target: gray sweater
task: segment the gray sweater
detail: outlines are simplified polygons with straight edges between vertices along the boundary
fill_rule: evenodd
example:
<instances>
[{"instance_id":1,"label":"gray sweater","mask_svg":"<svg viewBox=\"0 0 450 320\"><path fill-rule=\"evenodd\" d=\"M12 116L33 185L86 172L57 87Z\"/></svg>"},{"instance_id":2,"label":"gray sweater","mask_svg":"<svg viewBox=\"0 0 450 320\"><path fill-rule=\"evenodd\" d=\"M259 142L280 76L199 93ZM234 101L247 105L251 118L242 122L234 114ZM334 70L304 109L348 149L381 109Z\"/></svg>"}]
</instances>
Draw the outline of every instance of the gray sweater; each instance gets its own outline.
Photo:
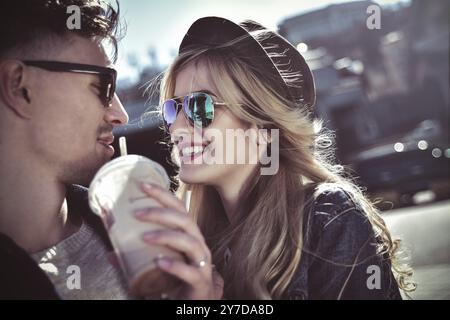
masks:
<instances>
[{"instance_id":1,"label":"gray sweater","mask_svg":"<svg viewBox=\"0 0 450 320\"><path fill-rule=\"evenodd\" d=\"M106 246L100 237L87 223L83 223L78 232L52 247L37 253L32 254L32 258L37 262L39 266L48 276L54 285L57 292L62 299L128 299L132 298L127 294L127 288L125 280L120 270L112 266L108 259L108 251Z\"/></svg>"}]
</instances>

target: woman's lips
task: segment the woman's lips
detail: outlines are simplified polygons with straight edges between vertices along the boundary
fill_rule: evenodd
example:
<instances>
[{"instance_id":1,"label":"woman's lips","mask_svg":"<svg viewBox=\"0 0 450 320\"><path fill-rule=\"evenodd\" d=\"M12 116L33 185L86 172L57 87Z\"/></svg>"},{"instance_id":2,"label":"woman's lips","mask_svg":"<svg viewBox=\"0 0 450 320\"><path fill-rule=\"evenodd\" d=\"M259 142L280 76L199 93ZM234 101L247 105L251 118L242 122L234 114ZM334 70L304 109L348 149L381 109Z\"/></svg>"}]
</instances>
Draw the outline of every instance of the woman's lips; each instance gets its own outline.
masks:
<instances>
[{"instance_id":1,"label":"woman's lips","mask_svg":"<svg viewBox=\"0 0 450 320\"><path fill-rule=\"evenodd\" d=\"M179 150L179 155L182 163L191 164L192 164L194 160L205 154L205 151L210 151L211 149L211 143L205 143L207 144L197 145L190 145L186 144L178 146ZM194 163L197 164L201 164L200 162L198 163Z\"/></svg>"}]
</instances>

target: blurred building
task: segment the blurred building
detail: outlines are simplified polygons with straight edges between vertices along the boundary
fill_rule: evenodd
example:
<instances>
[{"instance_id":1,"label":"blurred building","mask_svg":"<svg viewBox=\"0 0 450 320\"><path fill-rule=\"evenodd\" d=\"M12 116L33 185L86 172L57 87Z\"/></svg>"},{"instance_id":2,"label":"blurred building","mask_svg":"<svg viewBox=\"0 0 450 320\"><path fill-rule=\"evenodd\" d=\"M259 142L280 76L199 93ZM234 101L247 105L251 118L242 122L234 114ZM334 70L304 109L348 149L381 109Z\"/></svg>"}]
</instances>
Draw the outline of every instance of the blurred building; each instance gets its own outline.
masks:
<instances>
[{"instance_id":1,"label":"blurred building","mask_svg":"<svg viewBox=\"0 0 450 320\"><path fill-rule=\"evenodd\" d=\"M279 26L279 32L294 44L305 43L327 40L336 36L341 35L351 29L365 27L367 14L366 13L367 7L374 3L371 1L355 1L339 4L333 4L325 8L285 19Z\"/></svg>"},{"instance_id":2,"label":"blurred building","mask_svg":"<svg viewBox=\"0 0 450 320\"><path fill-rule=\"evenodd\" d=\"M418 0L414 0L411 5L411 18L406 30L410 45L410 50L412 55L413 83L416 87L424 87L430 96L434 96L438 99L442 99L440 106L444 110L438 110L438 113L445 113L447 126L450 118L449 113L449 35L449 23L450 1L446 0L437 0L425 2Z\"/></svg>"},{"instance_id":3,"label":"blurred building","mask_svg":"<svg viewBox=\"0 0 450 320\"><path fill-rule=\"evenodd\" d=\"M424 119L438 119L444 127L448 127L448 22L449 2L445 0L429 1L415 0L408 5L402 4L394 8L383 8L381 12L381 30L369 30L365 23L369 15L365 10L375 2L369 1L357 1L331 5L322 9L285 19L279 25L279 32L301 50L308 48L304 54L313 71L318 89L317 110L318 115L326 120L330 127L338 131L341 141L339 148L344 157L350 150L354 152L383 140L399 136L413 129Z\"/></svg>"},{"instance_id":4,"label":"blurred building","mask_svg":"<svg viewBox=\"0 0 450 320\"><path fill-rule=\"evenodd\" d=\"M302 52L312 70L317 88L316 115L325 120L325 124L336 132L337 155L341 162L352 165L364 184L372 191L392 189L401 194L408 194L427 189L436 190L435 185L445 185L447 197L450 179L449 90L449 0L420 1L413 0L409 3L401 3L393 7L381 8L381 30L371 30L366 26L367 8L375 2L369 1L357 1L331 5L325 8L285 19L279 25L279 32Z\"/></svg>"}]
</instances>

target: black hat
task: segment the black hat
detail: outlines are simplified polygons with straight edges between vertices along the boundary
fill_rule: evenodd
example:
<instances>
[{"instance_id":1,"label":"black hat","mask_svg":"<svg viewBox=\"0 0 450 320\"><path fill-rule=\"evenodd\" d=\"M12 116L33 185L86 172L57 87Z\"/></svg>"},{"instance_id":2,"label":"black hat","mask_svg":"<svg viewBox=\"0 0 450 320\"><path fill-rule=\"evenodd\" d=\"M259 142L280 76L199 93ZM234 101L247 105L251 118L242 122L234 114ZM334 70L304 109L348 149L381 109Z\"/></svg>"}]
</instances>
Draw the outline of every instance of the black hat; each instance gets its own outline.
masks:
<instances>
[{"instance_id":1,"label":"black hat","mask_svg":"<svg viewBox=\"0 0 450 320\"><path fill-rule=\"evenodd\" d=\"M227 48L235 52L238 56L259 69L263 69L267 73L272 75L272 87L277 93L291 101L298 102L311 109L315 102L315 90L313 76L305 60L298 50L279 34L268 29L254 21L248 20L238 24L224 18L216 17L205 17L199 19L192 24L183 39L179 48L179 54L194 48ZM229 45L234 41L237 45Z\"/></svg>"}]
</instances>

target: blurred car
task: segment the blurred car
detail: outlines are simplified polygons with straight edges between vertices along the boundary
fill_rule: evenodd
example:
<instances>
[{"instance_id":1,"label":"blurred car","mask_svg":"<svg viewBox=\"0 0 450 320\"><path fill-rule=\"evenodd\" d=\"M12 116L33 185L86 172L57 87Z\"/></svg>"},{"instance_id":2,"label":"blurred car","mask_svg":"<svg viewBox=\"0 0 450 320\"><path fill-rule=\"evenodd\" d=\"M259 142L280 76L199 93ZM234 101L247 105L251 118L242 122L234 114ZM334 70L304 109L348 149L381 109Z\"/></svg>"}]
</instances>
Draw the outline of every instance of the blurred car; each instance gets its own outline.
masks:
<instances>
[{"instance_id":1,"label":"blurred car","mask_svg":"<svg viewBox=\"0 0 450 320\"><path fill-rule=\"evenodd\" d=\"M414 204L414 194L423 191L432 191L436 194L430 200L436 200L448 197L450 192L450 145L443 137L441 128L432 119L423 122L415 129L397 141L361 151L352 161L353 167L360 179L360 183L364 185L369 193L378 194L394 192L399 200L399 206ZM435 190L437 185L440 190Z\"/></svg>"}]
</instances>

